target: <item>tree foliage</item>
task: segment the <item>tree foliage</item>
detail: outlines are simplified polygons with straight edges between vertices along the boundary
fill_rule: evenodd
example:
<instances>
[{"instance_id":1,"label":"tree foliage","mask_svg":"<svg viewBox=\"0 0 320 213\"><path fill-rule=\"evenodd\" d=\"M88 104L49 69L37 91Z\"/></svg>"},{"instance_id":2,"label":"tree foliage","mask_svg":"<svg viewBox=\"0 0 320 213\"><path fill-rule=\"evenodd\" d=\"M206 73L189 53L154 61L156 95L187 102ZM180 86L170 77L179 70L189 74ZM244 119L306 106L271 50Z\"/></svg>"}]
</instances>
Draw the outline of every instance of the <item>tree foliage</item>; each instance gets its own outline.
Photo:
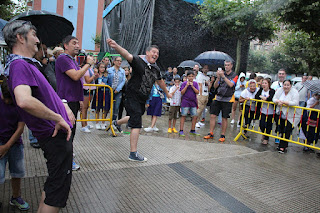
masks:
<instances>
[{"instance_id":1,"label":"tree foliage","mask_svg":"<svg viewBox=\"0 0 320 213\"><path fill-rule=\"evenodd\" d=\"M283 45L282 43L283 49L285 54L301 62L306 64L306 70L303 71L306 72L311 75L317 75L317 73L320 68L320 38L315 37L311 38L311 36L307 33L303 31L289 31L284 34L283 39Z\"/></svg>"},{"instance_id":2,"label":"tree foliage","mask_svg":"<svg viewBox=\"0 0 320 213\"><path fill-rule=\"evenodd\" d=\"M277 9L275 13L280 14L280 21L291 25L293 29L300 30L310 34L312 36L320 37L320 0L285 0L283 5ZM277 1L279 0L272 0Z\"/></svg>"},{"instance_id":3,"label":"tree foliage","mask_svg":"<svg viewBox=\"0 0 320 213\"><path fill-rule=\"evenodd\" d=\"M237 47L237 51L236 72L239 72L239 68L241 55L241 43L244 41L249 41L253 39L258 39L262 41L270 40L273 36L276 28L270 14L264 13L264 0L257 0L253 1L249 0L205 0L203 4L200 7L200 14L196 16L196 18L202 26L210 29L214 35L217 35L232 39L236 38L238 40Z\"/></svg>"},{"instance_id":4,"label":"tree foliage","mask_svg":"<svg viewBox=\"0 0 320 213\"><path fill-rule=\"evenodd\" d=\"M269 69L268 62L269 58L267 53L259 50L251 50L249 51L248 60L248 64L247 69L251 71L252 72L256 72L269 73Z\"/></svg>"},{"instance_id":5,"label":"tree foliage","mask_svg":"<svg viewBox=\"0 0 320 213\"><path fill-rule=\"evenodd\" d=\"M26 5L26 0L21 0L16 3L11 0L0 0L0 17L3 19L8 21L15 16L25 11L26 11L27 6Z\"/></svg>"}]
</instances>

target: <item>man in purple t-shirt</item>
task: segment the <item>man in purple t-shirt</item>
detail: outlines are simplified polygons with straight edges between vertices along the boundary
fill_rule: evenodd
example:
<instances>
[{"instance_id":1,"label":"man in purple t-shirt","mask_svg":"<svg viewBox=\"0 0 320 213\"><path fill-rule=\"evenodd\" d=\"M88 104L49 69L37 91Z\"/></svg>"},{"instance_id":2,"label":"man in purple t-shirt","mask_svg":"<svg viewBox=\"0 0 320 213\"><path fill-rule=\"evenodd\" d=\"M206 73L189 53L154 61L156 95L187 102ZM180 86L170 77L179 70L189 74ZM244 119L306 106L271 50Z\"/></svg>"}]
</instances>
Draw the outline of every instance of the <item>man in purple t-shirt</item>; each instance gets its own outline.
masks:
<instances>
[{"instance_id":1,"label":"man in purple t-shirt","mask_svg":"<svg viewBox=\"0 0 320 213\"><path fill-rule=\"evenodd\" d=\"M64 104L45 78L35 65L38 61L32 58L38 50L37 44L40 42L36 35L36 29L30 22L17 20L7 24L3 30L5 41L12 52L7 58L6 68L4 73L8 80L8 87L22 119L38 140L47 162L48 176L44 186L44 191L39 206L38 212L58 212L60 208L65 207L69 194L72 176L72 159L73 147L70 141L72 123L74 123L75 119L68 105Z\"/></svg>"},{"instance_id":2,"label":"man in purple t-shirt","mask_svg":"<svg viewBox=\"0 0 320 213\"><path fill-rule=\"evenodd\" d=\"M75 59L75 57L79 52L80 48L78 39L71 35L69 35L64 38L62 42L64 51L56 60L55 64L55 68L57 84L57 93L61 99L66 100L75 117L77 117L77 112L82 109L83 95L84 97L83 89L83 85L81 79L94 62L92 56L87 56L86 63L81 69ZM73 142L74 137L76 130L76 125L75 123L72 129L71 140ZM74 162L73 163L73 170L77 170L81 167Z\"/></svg>"}]
</instances>

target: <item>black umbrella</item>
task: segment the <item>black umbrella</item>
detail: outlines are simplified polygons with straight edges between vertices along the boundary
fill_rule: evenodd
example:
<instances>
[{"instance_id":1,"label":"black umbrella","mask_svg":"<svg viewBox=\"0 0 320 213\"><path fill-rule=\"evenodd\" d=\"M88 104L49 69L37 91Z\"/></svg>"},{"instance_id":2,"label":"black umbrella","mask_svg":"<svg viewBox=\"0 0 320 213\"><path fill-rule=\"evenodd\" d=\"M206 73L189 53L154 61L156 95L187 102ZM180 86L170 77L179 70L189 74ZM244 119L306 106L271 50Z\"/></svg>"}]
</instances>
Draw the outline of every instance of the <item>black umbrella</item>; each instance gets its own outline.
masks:
<instances>
[{"instance_id":1,"label":"black umbrella","mask_svg":"<svg viewBox=\"0 0 320 213\"><path fill-rule=\"evenodd\" d=\"M224 65L224 61L234 61L229 55L223 52L217 51L208 51L202 53L195 58L194 61L196 61L203 65L219 65L223 66Z\"/></svg>"},{"instance_id":2,"label":"black umbrella","mask_svg":"<svg viewBox=\"0 0 320 213\"><path fill-rule=\"evenodd\" d=\"M2 32L2 30L6 24L8 22L2 19L0 19L0 45L4 45L5 44Z\"/></svg>"},{"instance_id":3,"label":"black umbrella","mask_svg":"<svg viewBox=\"0 0 320 213\"><path fill-rule=\"evenodd\" d=\"M65 18L57 14L42 10L30 10L12 18L10 22L14 20L23 20L30 21L37 29L37 35L42 43L46 44L48 46L54 46L62 42L62 39L66 37L67 35L71 35L74 29L74 28L71 22Z\"/></svg>"},{"instance_id":4,"label":"black umbrella","mask_svg":"<svg viewBox=\"0 0 320 213\"><path fill-rule=\"evenodd\" d=\"M315 93L320 93L320 80L308 80L304 82L303 85L310 90Z\"/></svg>"},{"instance_id":5,"label":"black umbrella","mask_svg":"<svg viewBox=\"0 0 320 213\"><path fill-rule=\"evenodd\" d=\"M179 68L192 68L196 65L198 65L200 69L201 68L202 68L200 64L198 62L191 60L187 60L182 62L181 62L178 67Z\"/></svg>"}]
</instances>

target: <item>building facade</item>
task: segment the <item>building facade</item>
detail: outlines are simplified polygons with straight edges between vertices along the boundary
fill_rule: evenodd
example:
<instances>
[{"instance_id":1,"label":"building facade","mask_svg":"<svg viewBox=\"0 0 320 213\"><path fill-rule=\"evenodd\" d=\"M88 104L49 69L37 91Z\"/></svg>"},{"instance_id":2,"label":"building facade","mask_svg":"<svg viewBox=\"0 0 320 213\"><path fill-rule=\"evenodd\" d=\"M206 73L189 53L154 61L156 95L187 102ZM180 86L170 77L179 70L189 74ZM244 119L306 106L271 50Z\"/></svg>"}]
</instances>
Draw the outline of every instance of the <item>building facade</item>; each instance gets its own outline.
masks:
<instances>
[{"instance_id":1,"label":"building facade","mask_svg":"<svg viewBox=\"0 0 320 213\"><path fill-rule=\"evenodd\" d=\"M86 50L93 51L99 51L99 45L96 45L93 38L97 36L101 35L102 27L102 16L104 8L105 0L34 0L30 3L33 10L45 10L49 12L53 12L59 14L67 19L73 23L74 29L73 36L76 36L79 40L81 48Z\"/></svg>"}]
</instances>

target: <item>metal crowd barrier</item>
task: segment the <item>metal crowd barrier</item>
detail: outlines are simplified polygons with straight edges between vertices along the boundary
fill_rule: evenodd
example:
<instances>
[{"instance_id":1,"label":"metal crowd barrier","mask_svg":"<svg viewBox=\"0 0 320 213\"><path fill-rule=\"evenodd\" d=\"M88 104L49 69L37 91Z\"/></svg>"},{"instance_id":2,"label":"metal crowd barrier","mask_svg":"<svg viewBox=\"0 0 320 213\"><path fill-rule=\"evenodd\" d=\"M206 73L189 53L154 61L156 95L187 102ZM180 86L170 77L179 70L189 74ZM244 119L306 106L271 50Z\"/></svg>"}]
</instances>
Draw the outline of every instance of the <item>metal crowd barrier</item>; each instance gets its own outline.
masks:
<instances>
[{"instance_id":1,"label":"metal crowd barrier","mask_svg":"<svg viewBox=\"0 0 320 213\"><path fill-rule=\"evenodd\" d=\"M106 131L111 130L113 136L117 136L115 132L112 124L113 110L113 101L114 103L113 96L113 90L109 85L93 84L83 84L83 86L88 86L89 88L89 105L87 113L87 118L83 120L82 113L80 113L80 119L77 120L77 122L87 121L93 121L97 122L102 121L108 122L106 123L110 125L106 129ZM93 97L91 101L91 97L95 96L96 97L95 104L97 110L98 106L98 100L99 102L98 93L98 89L100 88L104 88L103 91L102 113L102 118L98 120L97 116L96 109L95 112L94 119L90 118L92 113L92 109L93 99ZM110 93L110 107L108 115L109 113L109 117L104 117L106 104L105 95L108 90L106 89L109 89ZM93 96L91 95L91 91L95 91L93 94ZM96 87L96 89L91 89L92 86Z\"/></svg>"},{"instance_id":2,"label":"metal crowd barrier","mask_svg":"<svg viewBox=\"0 0 320 213\"><path fill-rule=\"evenodd\" d=\"M300 131L302 131L302 126L304 121L303 116L304 112L307 112L307 126L306 131L308 134L312 126L316 135L319 130L319 126L320 110L316 109L297 106L278 106L275 103L261 100L253 99L249 99L250 105L248 106L245 104L248 102L246 99L243 105L240 131L233 141L237 141L241 136L245 139L247 139L244 133L244 131L252 132L258 134L262 135L267 136L281 140L300 145L314 149L320 150L320 146L316 146L316 138L309 144L307 143L307 135L305 135L306 139L300 142ZM287 127L288 122L288 116L289 108L294 108L294 114L293 119L300 119L298 126L297 124L299 136L298 135L297 140L293 140L293 135L292 133L289 139L285 139L285 132L281 138L278 130L276 134L273 134L273 130L277 127L272 128L270 134L266 133L266 127L263 133L258 124L258 130L254 130L256 125L249 126L249 124L245 125L244 123L245 117L245 111L246 107L249 107L249 111L248 115L250 119L250 115L252 104L255 103L252 123L256 120L261 120L261 111L258 110L257 105L260 101L262 110L263 105L267 104L267 110L269 110L269 106L273 105L273 113L265 117L266 124L267 122L268 116L272 116L272 126L275 122L276 108L280 107L280 112L278 122L279 127L280 125L280 118L281 116L285 117L285 127ZM311 111L317 114L316 120L312 123L310 118L311 116ZM287 107L285 115L281 115L282 113L282 107ZM319 140L319 133L317 136Z\"/></svg>"}]
</instances>

